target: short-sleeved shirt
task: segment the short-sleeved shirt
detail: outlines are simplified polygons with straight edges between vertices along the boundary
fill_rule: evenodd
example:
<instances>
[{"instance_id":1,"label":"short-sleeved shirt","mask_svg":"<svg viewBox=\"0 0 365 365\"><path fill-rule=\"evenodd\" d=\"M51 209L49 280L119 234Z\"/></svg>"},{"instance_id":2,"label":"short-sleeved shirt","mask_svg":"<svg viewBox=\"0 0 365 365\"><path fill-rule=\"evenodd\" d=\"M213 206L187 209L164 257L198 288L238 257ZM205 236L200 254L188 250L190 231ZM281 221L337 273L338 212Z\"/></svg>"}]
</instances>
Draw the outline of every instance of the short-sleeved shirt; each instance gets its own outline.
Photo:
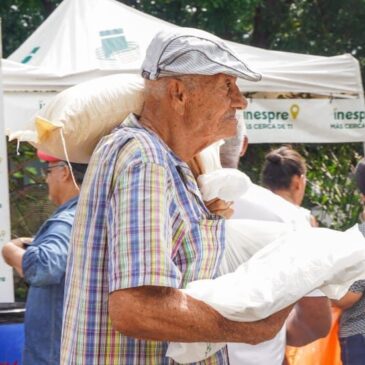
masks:
<instances>
[{"instance_id":1,"label":"short-sleeved shirt","mask_svg":"<svg viewBox=\"0 0 365 365\"><path fill-rule=\"evenodd\" d=\"M349 292L362 293L361 299L350 308L344 311L341 316L340 321L340 325L339 336L342 338L360 334L365 335L365 280L358 280L350 287Z\"/></svg>"},{"instance_id":2,"label":"short-sleeved shirt","mask_svg":"<svg viewBox=\"0 0 365 365\"><path fill-rule=\"evenodd\" d=\"M58 365L60 361L60 349L64 292L65 275L68 249L77 202L77 197L68 201L57 209L53 214L41 227L34 238L32 243L23 254L22 265L25 280L29 285L27 297L25 319L25 347L23 353L22 365Z\"/></svg>"},{"instance_id":3,"label":"short-sleeved shirt","mask_svg":"<svg viewBox=\"0 0 365 365\"><path fill-rule=\"evenodd\" d=\"M72 238L66 281L65 306L61 363L82 365L133 364L137 365L150 364L174 364L172 360L164 356L168 345L164 342L139 340L124 336L112 328L108 313L108 294L117 290L148 285L177 288L184 288L189 281L216 277L224 248L224 220L211 214L204 205L195 180L188 166L175 155L156 134L140 125L134 116L130 115L118 129L101 141L94 152L82 187ZM226 348L200 364L226 364Z\"/></svg>"},{"instance_id":4,"label":"short-sleeved shirt","mask_svg":"<svg viewBox=\"0 0 365 365\"><path fill-rule=\"evenodd\" d=\"M340 319L340 325L339 336L342 338L360 334L365 335L365 280L358 280L350 287L349 292L362 293L360 300L351 307L343 312ZM361 223L358 227L365 237L365 223Z\"/></svg>"}]
</instances>

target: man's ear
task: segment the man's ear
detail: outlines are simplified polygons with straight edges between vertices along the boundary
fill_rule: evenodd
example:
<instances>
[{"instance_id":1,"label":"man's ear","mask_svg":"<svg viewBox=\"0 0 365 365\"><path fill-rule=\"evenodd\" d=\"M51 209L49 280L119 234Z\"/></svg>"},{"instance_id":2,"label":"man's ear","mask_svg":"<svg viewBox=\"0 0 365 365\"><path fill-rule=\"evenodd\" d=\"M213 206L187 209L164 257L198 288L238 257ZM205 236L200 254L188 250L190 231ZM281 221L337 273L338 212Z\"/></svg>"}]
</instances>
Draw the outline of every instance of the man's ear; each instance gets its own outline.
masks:
<instances>
[{"instance_id":1,"label":"man's ear","mask_svg":"<svg viewBox=\"0 0 365 365\"><path fill-rule=\"evenodd\" d=\"M65 181L71 180L72 179L70 167L67 165L66 165L63 170L62 176L62 180Z\"/></svg>"},{"instance_id":2,"label":"man's ear","mask_svg":"<svg viewBox=\"0 0 365 365\"><path fill-rule=\"evenodd\" d=\"M169 99L170 97L171 106L179 115L183 115L185 110L185 106L187 98L187 91L186 87L182 81L178 79L172 78L168 81L168 86L167 84Z\"/></svg>"}]
</instances>

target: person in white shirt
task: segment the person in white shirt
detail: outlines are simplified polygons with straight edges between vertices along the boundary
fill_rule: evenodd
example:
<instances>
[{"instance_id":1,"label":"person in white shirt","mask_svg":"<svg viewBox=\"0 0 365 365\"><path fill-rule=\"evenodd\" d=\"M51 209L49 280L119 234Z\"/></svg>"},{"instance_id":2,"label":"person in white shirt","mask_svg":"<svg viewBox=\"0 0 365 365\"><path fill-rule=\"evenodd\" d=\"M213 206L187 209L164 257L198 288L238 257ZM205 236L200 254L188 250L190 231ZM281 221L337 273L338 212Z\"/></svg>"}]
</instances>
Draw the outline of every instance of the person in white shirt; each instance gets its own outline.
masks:
<instances>
[{"instance_id":1,"label":"person in white shirt","mask_svg":"<svg viewBox=\"0 0 365 365\"><path fill-rule=\"evenodd\" d=\"M330 328L331 322L331 316L329 300L319 291L314 291L297 303L290 314L286 323L276 336L271 340L255 345L240 343L228 343L228 349L230 365L281 365L285 360L285 348L287 344L293 346L303 346L319 338L326 336ZM299 179L303 184L299 186L295 195L296 203L276 194L269 190L254 184L249 189L245 194L234 201L234 213L232 218L243 219L254 219L267 221L290 222L296 224L310 224L308 220L308 214L299 206L304 195L305 185L305 177ZM223 167L238 168L239 159L247 151L248 140L244 123L241 121L236 137L226 141L220 148L220 159Z\"/></svg>"}]
</instances>

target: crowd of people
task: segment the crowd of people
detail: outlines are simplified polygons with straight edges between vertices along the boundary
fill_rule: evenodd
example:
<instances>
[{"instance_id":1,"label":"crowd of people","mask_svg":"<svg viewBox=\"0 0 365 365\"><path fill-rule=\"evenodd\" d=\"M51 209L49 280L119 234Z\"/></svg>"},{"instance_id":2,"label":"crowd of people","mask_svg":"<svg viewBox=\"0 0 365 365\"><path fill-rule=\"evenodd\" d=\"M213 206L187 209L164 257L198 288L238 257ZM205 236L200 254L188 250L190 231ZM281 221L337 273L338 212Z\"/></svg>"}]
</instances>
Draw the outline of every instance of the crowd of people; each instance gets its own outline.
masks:
<instances>
[{"instance_id":1,"label":"crowd of people","mask_svg":"<svg viewBox=\"0 0 365 365\"><path fill-rule=\"evenodd\" d=\"M26 305L24 365L61 364L89 365L116 364L174 364L166 355L168 342L225 342L226 346L198 364L281 365L288 361L285 357L286 345L303 346L327 335L331 326L331 302L321 291L315 290L296 303L262 320L250 322L235 322L222 316L207 304L191 297L180 289L195 280L216 278L225 247L225 220L229 217L280 222L300 221L304 225L318 225L310 212L301 207L306 185L306 167L304 159L288 145L272 151L266 157L261 176L263 187L253 184L249 193L238 197L234 202L217 199L207 202L203 200L189 162L206 147L219 140L225 140L219 151L223 167L238 168L238 162L247 149L248 139L244 123L237 120L236 112L248 106L237 85L237 78L255 82L262 77L253 71L220 39L202 31L181 28L175 31L161 32L154 37L147 51L141 73L145 81L144 105L140 116L131 114L119 127L99 142L88 165L69 163L39 151L38 157L46 163L45 173L50 199L60 207L42 226L34 238L16 238L3 246L3 258L30 284ZM344 365L365 365L365 280L353 284L344 298L334 303L343 309L340 325L341 356ZM365 163L363 159L356 168L356 182L365 201Z\"/></svg>"}]
</instances>

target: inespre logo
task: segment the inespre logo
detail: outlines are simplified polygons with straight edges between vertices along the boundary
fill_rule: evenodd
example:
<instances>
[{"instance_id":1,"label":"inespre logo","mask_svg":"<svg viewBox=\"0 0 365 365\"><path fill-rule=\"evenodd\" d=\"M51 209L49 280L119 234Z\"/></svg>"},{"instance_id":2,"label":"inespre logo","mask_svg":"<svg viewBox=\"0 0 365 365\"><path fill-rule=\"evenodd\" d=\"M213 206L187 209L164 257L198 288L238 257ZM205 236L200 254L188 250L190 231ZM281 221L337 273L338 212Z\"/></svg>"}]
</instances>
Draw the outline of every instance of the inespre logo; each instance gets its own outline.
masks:
<instances>
[{"instance_id":1,"label":"inespre logo","mask_svg":"<svg viewBox=\"0 0 365 365\"><path fill-rule=\"evenodd\" d=\"M273 121L277 122L286 121L284 122L291 121L295 121L299 117L300 111L300 106L297 104L292 104L288 110L289 111L244 111L243 116L246 121L254 120L259 121L266 121L270 123Z\"/></svg>"}]
</instances>

